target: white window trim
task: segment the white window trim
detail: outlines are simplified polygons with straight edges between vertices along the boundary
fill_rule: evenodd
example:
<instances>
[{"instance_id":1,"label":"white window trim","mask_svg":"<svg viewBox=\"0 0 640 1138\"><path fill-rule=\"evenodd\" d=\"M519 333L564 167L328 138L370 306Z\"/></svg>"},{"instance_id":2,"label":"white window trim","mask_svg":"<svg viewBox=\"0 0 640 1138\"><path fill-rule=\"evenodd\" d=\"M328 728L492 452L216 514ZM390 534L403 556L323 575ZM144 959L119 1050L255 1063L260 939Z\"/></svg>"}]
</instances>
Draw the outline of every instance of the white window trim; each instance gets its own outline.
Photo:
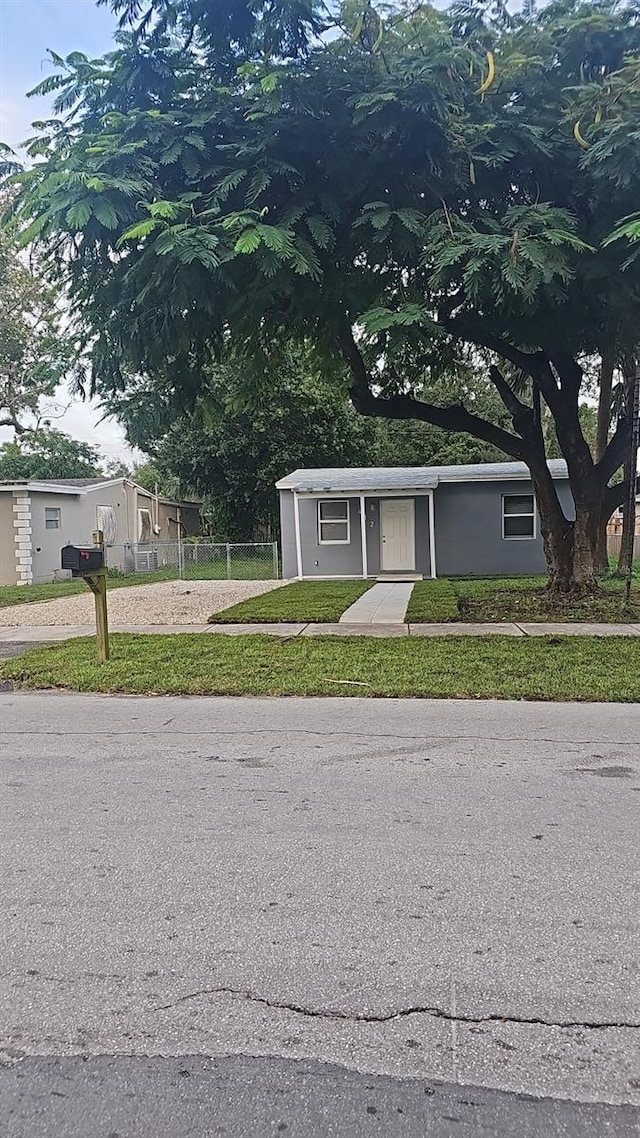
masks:
<instances>
[{"instance_id":1,"label":"white window trim","mask_svg":"<svg viewBox=\"0 0 640 1138\"><path fill-rule=\"evenodd\" d=\"M318 545L348 545L351 543L350 522L350 516L351 512L350 507L349 500L345 498L336 498L327 497L318 499L317 510L317 523ZM326 502L338 502L341 504L346 502L347 507L346 518L321 519L321 505ZM345 539L322 539L322 525L325 524L335 523L344 524L345 520L347 527L347 535Z\"/></svg>"},{"instance_id":2,"label":"white window trim","mask_svg":"<svg viewBox=\"0 0 640 1138\"><path fill-rule=\"evenodd\" d=\"M532 512L512 513L506 515L504 505L505 499L512 497L521 497L525 496L526 492L513 492L501 495L502 536L502 540L509 541L524 541L535 540L537 537L537 514L535 494L531 493L532 501L533 505ZM531 535L505 535L505 517L522 517L533 518L533 531Z\"/></svg>"},{"instance_id":3,"label":"white window trim","mask_svg":"<svg viewBox=\"0 0 640 1138\"><path fill-rule=\"evenodd\" d=\"M61 529L61 507L45 507L44 516L45 530L57 530ZM55 510L55 523L57 524L52 525L46 524L50 521L54 520L47 517L47 514L54 512Z\"/></svg>"}]
</instances>

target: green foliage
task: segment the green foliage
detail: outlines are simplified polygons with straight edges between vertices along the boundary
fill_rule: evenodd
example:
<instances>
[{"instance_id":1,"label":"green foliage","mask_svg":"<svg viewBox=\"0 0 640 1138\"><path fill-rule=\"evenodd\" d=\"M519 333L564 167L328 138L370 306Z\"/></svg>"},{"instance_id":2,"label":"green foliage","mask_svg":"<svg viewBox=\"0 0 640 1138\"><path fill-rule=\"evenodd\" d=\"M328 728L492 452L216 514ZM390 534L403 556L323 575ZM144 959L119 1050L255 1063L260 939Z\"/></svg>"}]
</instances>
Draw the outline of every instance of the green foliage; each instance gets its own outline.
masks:
<instances>
[{"instance_id":1,"label":"green foliage","mask_svg":"<svg viewBox=\"0 0 640 1138\"><path fill-rule=\"evenodd\" d=\"M460 579L449 581L442 580L417 582L413 590L406 617L411 622L438 623L445 620L479 623L523 622L528 623L623 623L632 617L640 619L640 589L633 588L630 614L623 606L623 582L619 579L606 579L599 594L592 596L564 600L549 593L543 577L517 578ZM443 592L450 606L448 615L443 615Z\"/></svg>"},{"instance_id":2,"label":"green foliage","mask_svg":"<svg viewBox=\"0 0 640 1138\"><path fill-rule=\"evenodd\" d=\"M47 281L41 268L33 258L30 264L19 255L11 235L0 230L0 425L10 427L19 432L38 423L46 413L48 400L52 398L58 385L66 381L77 382L82 373L80 352L74 336L65 326L61 293ZM0 198L0 213L9 200Z\"/></svg>"},{"instance_id":3,"label":"green foliage","mask_svg":"<svg viewBox=\"0 0 640 1138\"><path fill-rule=\"evenodd\" d=\"M437 308L452 306L521 346L545 347L562 324L564 350L597 352L599 331L627 305L637 282L621 287L617 272L625 252L602 241L619 217L632 213L633 189L622 171L640 166L625 124L638 109L634 78L640 34L633 10L601 1L587 8L577 0L548 5L542 13L492 21L478 5L439 14L425 7L342 15L349 32L318 40L324 17L314 3L241 6L227 0L213 22L208 7L193 0L151 0L146 18L137 3L114 0L125 29L114 52L102 62L78 54L54 60L60 70L50 81L73 114L68 124L43 123L33 143L43 160L18 178L23 187L19 215L38 225L37 238L50 246L70 276L73 295L99 334L94 349L95 383L118 388L128 369L172 363L178 379L219 344L224 328L248 349L256 326L269 336L287 337L316 328L325 350L344 318L368 330L370 355L391 369L395 346L420 340L434 361L445 344ZM485 91L483 82L489 45L497 76ZM572 129L579 119L588 143L585 150Z\"/></svg>"},{"instance_id":4,"label":"green foliage","mask_svg":"<svg viewBox=\"0 0 640 1138\"><path fill-rule=\"evenodd\" d=\"M355 9L347 2L330 16L313 0L204 3L180 0L112 0L124 23L115 49L103 62L77 54L55 61L59 120L41 126L31 144L32 167L17 178L21 193L16 211L25 241L37 241L69 284L74 311L89 323L95 388L113 396L151 376L188 409L206 396L212 362L231 353L260 361L267 351L312 341L327 379L341 385L344 364L351 370L355 403L366 413L425 419L437 426L464 432L542 470L546 441L555 438L568 464L578 509L601 516L610 479L621 466L630 422L627 410L601 467L591 464L578 413L585 360L614 347L619 368L636 357L640 318L640 260L628 256L635 229L620 230L620 220L636 215L640 162L640 25L636 5L603 0L555 0L538 13L528 4L518 16L474 0L443 13L425 5ZM447 403L437 385L471 353L476 364L495 365L490 377L509 419L477 416L470 404ZM559 548L570 549L561 513L550 508L541 521ZM544 432L539 400L546 403L556 429Z\"/></svg>"},{"instance_id":5,"label":"green foliage","mask_svg":"<svg viewBox=\"0 0 640 1138\"><path fill-rule=\"evenodd\" d=\"M274 482L297 467L430 465L499 460L500 451L474 438L412 421L367 421L356 415L348 400L345 385L342 390L318 373L312 352L302 349L298 356L286 353L257 373L244 361L212 370L206 394L192 411L177 413L171 395L145 382L110 406L124 424L132 444L154 455L153 461L129 472L134 481L153 491L157 482L161 493L171 497L194 494L205 499L215 535L225 539L269 539L279 532L279 504ZM498 421L504 420L504 410L491 384L468 370L442 384L436 394L446 399L465 398L480 412L494 412Z\"/></svg>"},{"instance_id":6,"label":"green foliage","mask_svg":"<svg viewBox=\"0 0 640 1138\"><path fill-rule=\"evenodd\" d=\"M122 693L214 695L471 698L640 702L640 644L634 636L604 638L581 636L521 638L495 636L418 638L310 637L237 636L186 633L169 636L118 634L111 637L111 660L103 665L96 663L94 638L81 638L38 649L2 665L0 677L26 689L51 688Z\"/></svg>"},{"instance_id":7,"label":"green foliage","mask_svg":"<svg viewBox=\"0 0 640 1138\"><path fill-rule=\"evenodd\" d=\"M88 444L72 438L60 431L49 428L23 433L14 441L0 445L0 480L32 480L63 478L81 478L103 475L100 465L100 456L97 450Z\"/></svg>"},{"instance_id":8,"label":"green foliage","mask_svg":"<svg viewBox=\"0 0 640 1138\"><path fill-rule=\"evenodd\" d=\"M279 508L275 481L299 466L366 465L376 459L377 444L375 426L359 418L347 401L346 395L321 377L308 354L296 359L288 352L266 373L256 373L241 361L211 370L205 394L190 413L176 414L170 393L163 393L157 386L143 381L112 406L124 424L131 442L155 457L147 469L134 471L132 477L151 489L156 481L172 496L182 493L198 494L210 503L210 515L215 534L225 539L270 539L279 530Z\"/></svg>"},{"instance_id":9,"label":"green foliage","mask_svg":"<svg viewBox=\"0 0 640 1138\"><path fill-rule=\"evenodd\" d=\"M376 464L381 466L452 465L503 460L504 456L498 448L482 440L458 431L447 431L431 424L410 419L390 420L376 421L377 446L376 451ZM430 402L446 405L462 403L476 414L505 428L509 425L508 415L493 386L481 372L474 372L469 366L425 384L416 391L420 398Z\"/></svg>"},{"instance_id":10,"label":"green foliage","mask_svg":"<svg viewBox=\"0 0 640 1138\"><path fill-rule=\"evenodd\" d=\"M136 484L149 491L153 492L157 491L161 496L171 499L180 499L180 481L165 469L152 461L134 465L128 475Z\"/></svg>"},{"instance_id":11,"label":"green foliage","mask_svg":"<svg viewBox=\"0 0 640 1138\"><path fill-rule=\"evenodd\" d=\"M433 623L456 622L460 620L457 595L453 585L447 578L418 582L414 585L406 612L405 619L408 623Z\"/></svg>"},{"instance_id":12,"label":"green foliage","mask_svg":"<svg viewBox=\"0 0 640 1138\"><path fill-rule=\"evenodd\" d=\"M208 623L336 623L343 612L371 587L372 582L362 581L332 581L328 582L296 582L239 603L212 615Z\"/></svg>"}]
</instances>

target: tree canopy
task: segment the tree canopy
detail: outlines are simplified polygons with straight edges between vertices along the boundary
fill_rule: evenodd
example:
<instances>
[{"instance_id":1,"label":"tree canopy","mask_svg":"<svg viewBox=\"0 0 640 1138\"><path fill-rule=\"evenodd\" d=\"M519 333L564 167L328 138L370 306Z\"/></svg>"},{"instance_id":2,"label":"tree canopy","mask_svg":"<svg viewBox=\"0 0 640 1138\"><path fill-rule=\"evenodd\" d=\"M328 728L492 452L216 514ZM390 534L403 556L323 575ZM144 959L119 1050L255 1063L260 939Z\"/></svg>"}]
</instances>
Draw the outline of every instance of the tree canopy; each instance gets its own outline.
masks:
<instances>
[{"instance_id":1,"label":"tree canopy","mask_svg":"<svg viewBox=\"0 0 640 1138\"><path fill-rule=\"evenodd\" d=\"M10 427L18 434L39 425L51 409L51 401L58 386L64 382L77 382L82 376L80 357L72 336L65 329L59 289L47 279L36 261L29 264L25 256L21 257L9 235L0 231L0 426Z\"/></svg>"},{"instance_id":2,"label":"tree canopy","mask_svg":"<svg viewBox=\"0 0 640 1138\"><path fill-rule=\"evenodd\" d=\"M170 395L158 391L149 381L136 385L111 405L125 425L129 441L152 456L152 467L163 484L172 478L182 493L194 492L207 501L217 534L228 539L272 539L280 527L276 480L299 466L368 465L376 460L376 430L353 411L345 392L321 378L308 354L301 359L286 353L281 357L277 376L271 376L268 399L256 394L241 362L212 369L205 392L192 409L176 416Z\"/></svg>"},{"instance_id":3,"label":"tree canopy","mask_svg":"<svg viewBox=\"0 0 640 1138\"><path fill-rule=\"evenodd\" d=\"M39 429L23 433L14 441L0 445L0 480L52 479L61 478L82 478L102 475L98 450L88 444L74 439L62 432L54 429Z\"/></svg>"},{"instance_id":4,"label":"tree canopy","mask_svg":"<svg viewBox=\"0 0 640 1138\"><path fill-rule=\"evenodd\" d=\"M206 389L193 409L177 412L172 394L144 380L113 399L108 408L123 423L130 443L153 456L149 465L128 472L134 480L152 490L157 482L162 492L176 496L196 493L206 501L216 534L223 538L272 539L279 531L279 511L276 481L296 468L351 465L372 466L424 465L495 460L500 452L483 442L461 434L444 432L425 423L366 420L357 414L348 400L346 376L341 386L318 371L312 350L281 353L276 373L257 378L245 359L212 368ZM450 398L467 398L477 407L500 416L501 404L491 384L482 376L468 372L449 379Z\"/></svg>"},{"instance_id":5,"label":"tree canopy","mask_svg":"<svg viewBox=\"0 0 640 1138\"><path fill-rule=\"evenodd\" d=\"M620 222L635 212L640 164L640 25L635 4L557 0L536 13L530 4L516 17L475 2L454 4L447 12L402 3L390 9L351 1L328 11L311 0L223 0L112 0L123 22L116 49L104 62L71 55L40 89L58 89L57 119L40 126L30 152L39 161L24 175L17 213L25 241L41 243L68 279L73 302L90 326L95 386L104 391L127 390L131 375L160 377L187 407L197 402L212 361L229 350L267 361L275 347L311 340L329 376L349 368L353 405L366 415L417 420L470 435L529 465L535 486L547 559L556 587L590 586L601 527L625 491L611 482L623 462L631 428L628 398L596 459L584 437L579 412L587 359L599 357L627 390L637 360L640 307L640 261L632 258ZM444 377L470 355L483 363L502 407L500 419L479 414L472 404L448 401ZM546 464L545 413L566 462L577 516L565 517Z\"/></svg>"}]
</instances>

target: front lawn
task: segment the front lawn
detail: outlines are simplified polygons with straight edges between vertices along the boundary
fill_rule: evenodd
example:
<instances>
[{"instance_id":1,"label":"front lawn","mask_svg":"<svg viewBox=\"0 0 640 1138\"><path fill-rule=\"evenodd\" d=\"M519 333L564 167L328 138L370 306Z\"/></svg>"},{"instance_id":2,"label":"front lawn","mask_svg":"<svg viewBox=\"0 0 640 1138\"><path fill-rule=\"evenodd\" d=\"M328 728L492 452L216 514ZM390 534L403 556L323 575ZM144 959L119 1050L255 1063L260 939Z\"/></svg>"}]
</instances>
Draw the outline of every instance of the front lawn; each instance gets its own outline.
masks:
<instances>
[{"instance_id":1,"label":"front lawn","mask_svg":"<svg viewBox=\"0 0 640 1138\"><path fill-rule=\"evenodd\" d=\"M51 600L63 596L73 595L81 592L87 587L81 581L75 580L29 585L8 585L0 586L0 608L35 602Z\"/></svg>"},{"instance_id":2,"label":"front lawn","mask_svg":"<svg viewBox=\"0 0 640 1138\"><path fill-rule=\"evenodd\" d=\"M414 584L404 620L409 623L433 623L454 622L460 620L457 595L452 582L446 578L431 580L419 581Z\"/></svg>"},{"instance_id":3,"label":"front lawn","mask_svg":"<svg viewBox=\"0 0 640 1138\"><path fill-rule=\"evenodd\" d=\"M73 640L34 650L0 667L0 678L26 688L54 688L111 693L199 695L429 697L615 701L640 702L640 638L543 637L517 639L497 636L474 638L403 638L393 639L317 637L281 638L257 635L234 637L212 634L181 634L166 636L119 634L112 636L112 659L102 667L96 663L94 639Z\"/></svg>"},{"instance_id":4,"label":"front lawn","mask_svg":"<svg viewBox=\"0 0 640 1138\"><path fill-rule=\"evenodd\" d=\"M209 623L336 623L344 611L372 586L372 581L306 581L293 583L239 603L209 617Z\"/></svg>"},{"instance_id":5,"label":"front lawn","mask_svg":"<svg viewBox=\"0 0 640 1138\"><path fill-rule=\"evenodd\" d=\"M564 602L552 599L545 589L546 577L535 577L437 580L417 582L413 590L406 616L407 621L414 623L433 623L454 621L499 623L504 622L528 623L543 622L626 623L640 620L640 587L634 582L631 610L623 610L623 581L613 578L605 578L601 583L601 592L595 596Z\"/></svg>"}]
</instances>

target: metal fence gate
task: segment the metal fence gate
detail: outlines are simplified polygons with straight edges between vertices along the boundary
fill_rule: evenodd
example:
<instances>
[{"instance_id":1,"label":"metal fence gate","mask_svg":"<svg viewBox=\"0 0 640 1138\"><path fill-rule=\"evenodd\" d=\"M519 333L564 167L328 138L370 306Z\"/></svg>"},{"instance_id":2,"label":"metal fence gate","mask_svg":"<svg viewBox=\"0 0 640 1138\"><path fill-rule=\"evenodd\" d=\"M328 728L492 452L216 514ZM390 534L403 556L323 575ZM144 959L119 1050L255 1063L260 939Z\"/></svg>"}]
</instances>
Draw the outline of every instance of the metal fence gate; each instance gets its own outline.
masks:
<instances>
[{"instance_id":1,"label":"metal fence gate","mask_svg":"<svg viewBox=\"0 0 640 1138\"><path fill-rule=\"evenodd\" d=\"M211 543L199 541L177 540L172 542L115 545L105 548L107 568L114 574L130 575L151 574L159 578L169 579L173 578L199 580L254 580L277 579L279 575L278 543Z\"/></svg>"}]
</instances>

